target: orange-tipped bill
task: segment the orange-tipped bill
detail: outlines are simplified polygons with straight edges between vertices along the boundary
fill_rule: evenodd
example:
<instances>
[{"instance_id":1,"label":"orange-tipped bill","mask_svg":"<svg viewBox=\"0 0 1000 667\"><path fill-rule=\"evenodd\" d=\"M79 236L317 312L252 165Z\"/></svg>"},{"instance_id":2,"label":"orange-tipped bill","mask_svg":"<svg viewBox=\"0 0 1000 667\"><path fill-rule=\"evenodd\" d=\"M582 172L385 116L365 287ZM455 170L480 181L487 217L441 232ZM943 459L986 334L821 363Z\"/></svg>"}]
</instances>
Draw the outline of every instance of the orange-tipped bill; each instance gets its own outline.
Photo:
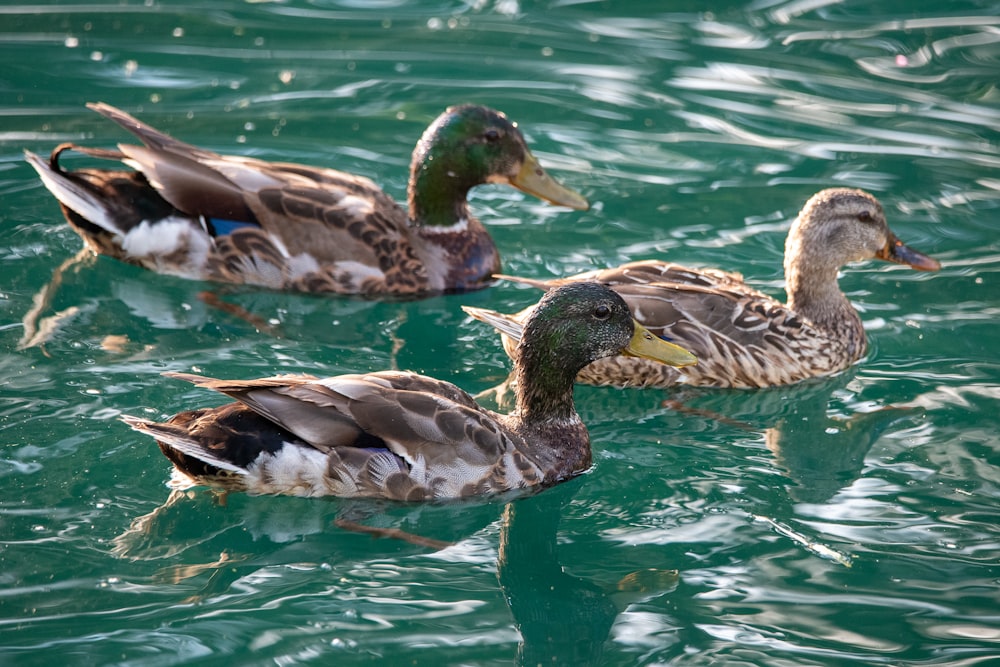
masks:
<instances>
[{"instance_id":1,"label":"orange-tipped bill","mask_svg":"<svg viewBox=\"0 0 1000 667\"><path fill-rule=\"evenodd\" d=\"M891 234L885 246L876 256L882 260L907 265L917 270L926 271L936 271L940 269L940 262L903 244L898 238Z\"/></svg>"}]
</instances>

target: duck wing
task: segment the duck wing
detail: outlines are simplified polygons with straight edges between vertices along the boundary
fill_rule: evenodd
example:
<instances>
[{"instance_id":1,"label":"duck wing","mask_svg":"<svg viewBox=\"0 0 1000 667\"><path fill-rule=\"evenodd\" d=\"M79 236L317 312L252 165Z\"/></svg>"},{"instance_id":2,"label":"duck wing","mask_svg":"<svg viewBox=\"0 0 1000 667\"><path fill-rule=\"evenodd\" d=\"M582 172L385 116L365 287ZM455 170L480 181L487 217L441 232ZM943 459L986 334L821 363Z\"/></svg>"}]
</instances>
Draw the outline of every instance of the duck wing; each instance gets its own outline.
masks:
<instances>
[{"instance_id":1,"label":"duck wing","mask_svg":"<svg viewBox=\"0 0 1000 667\"><path fill-rule=\"evenodd\" d=\"M649 284L618 284L611 287L628 302L636 319L655 334L684 346L702 359L702 354L719 351L710 349L708 341L726 341L726 345L740 347L760 347L768 344L770 335L788 335L801 328L802 322L781 303L768 296L750 288L740 289L709 287L694 284L661 282Z\"/></svg>"},{"instance_id":2,"label":"duck wing","mask_svg":"<svg viewBox=\"0 0 1000 667\"><path fill-rule=\"evenodd\" d=\"M509 476L508 468L518 446L516 437L507 432L494 414L478 406L469 395L451 384L411 373L385 372L362 375L345 375L320 380L309 376L279 376L247 381L225 381L184 374L167 374L228 395L303 441L297 445L310 447L328 457L327 483L338 496L378 496L409 500L437 497L457 497L523 486L530 473L519 466L517 478Z\"/></svg>"},{"instance_id":3,"label":"duck wing","mask_svg":"<svg viewBox=\"0 0 1000 667\"><path fill-rule=\"evenodd\" d=\"M214 254L206 270L209 278L232 282L246 282L314 291L411 293L426 290L426 270L411 246L406 211L369 179L336 170L236 156L225 156L181 142L105 103L87 105L135 135L144 145L119 144L120 160L142 174L162 198L179 211L200 220L214 241Z\"/></svg>"},{"instance_id":4,"label":"duck wing","mask_svg":"<svg viewBox=\"0 0 1000 667\"><path fill-rule=\"evenodd\" d=\"M691 351L698 359L698 365L680 371L638 359L617 357L596 361L580 373L580 380L594 384L667 386L682 382L698 385L724 387L763 387L790 383L842 369L840 359L856 357L850 343L830 338L774 298L747 285L740 274L710 269L696 269L651 259L549 281L515 278L511 279L545 289L583 279L606 283L626 300L636 320L658 336ZM495 326L504 334L504 349L513 356L522 325L533 307L512 315L466 312Z\"/></svg>"},{"instance_id":5,"label":"duck wing","mask_svg":"<svg viewBox=\"0 0 1000 667\"><path fill-rule=\"evenodd\" d=\"M695 385L744 388L777 386L835 372L845 367L841 360L855 357L851 342L830 337L780 302L744 285L738 288L706 287L687 284L656 283L614 286L630 306L636 318L655 334L686 348L699 357L698 365L684 371L684 381ZM665 379L656 384L677 382L677 378Z\"/></svg>"},{"instance_id":6,"label":"duck wing","mask_svg":"<svg viewBox=\"0 0 1000 667\"><path fill-rule=\"evenodd\" d=\"M747 286L742 274L709 268L693 268L674 263L655 260L643 260L624 264L617 267L590 272L588 279L607 284L611 286L630 284L660 284L683 285L708 289L733 289L767 297Z\"/></svg>"},{"instance_id":7,"label":"duck wing","mask_svg":"<svg viewBox=\"0 0 1000 667\"><path fill-rule=\"evenodd\" d=\"M662 283L710 288L730 288L750 290L741 274L708 268L692 268L677 264L655 260L644 260L628 263L612 268L594 270L562 278L548 279L534 279L495 273L495 278L531 285L547 291L556 287L574 282L585 281L593 281L612 286L628 284L645 284Z\"/></svg>"}]
</instances>

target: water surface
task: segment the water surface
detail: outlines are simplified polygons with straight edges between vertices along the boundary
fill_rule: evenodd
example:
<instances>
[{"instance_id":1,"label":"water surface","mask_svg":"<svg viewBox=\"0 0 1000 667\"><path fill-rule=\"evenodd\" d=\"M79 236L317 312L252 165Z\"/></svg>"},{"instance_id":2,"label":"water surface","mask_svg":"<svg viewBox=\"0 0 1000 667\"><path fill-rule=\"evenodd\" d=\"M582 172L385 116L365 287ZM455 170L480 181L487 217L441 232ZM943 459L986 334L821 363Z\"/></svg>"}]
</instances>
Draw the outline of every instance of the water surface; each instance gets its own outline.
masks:
<instances>
[{"instance_id":1,"label":"water surface","mask_svg":"<svg viewBox=\"0 0 1000 667\"><path fill-rule=\"evenodd\" d=\"M673 3L293 0L270 2L12 4L0 8L0 216L7 241L0 251L0 445L0 662L7 664L365 664L980 665L1000 656L1000 436L998 176L1000 21L995 3L785 2ZM845 270L841 284L862 313L872 346L868 357L844 376L766 392L577 389L578 407L591 429L596 459L587 475L529 498L415 507L193 492L170 496L167 463L153 444L116 420L121 413L163 416L220 399L158 375L174 369L241 378L296 371L324 374L408 367L482 391L504 379L509 365L492 333L462 315L460 303L515 311L538 297L532 290L504 284L476 293L400 304L235 289L224 297L272 322L269 332L206 305L199 294L212 285L156 276L106 258L73 263L81 244L22 157L24 148L44 154L63 140L110 147L127 136L83 105L97 99L121 107L186 141L224 152L337 167L371 177L402 200L410 151L425 126L447 105L463 102L489 103L517 121L546 168L595 203L587 213L554 209L499 185L477 189L471 203L497 241L509 272L543 278L650 257L741 271L763 290L782 296L781 256L787 226L809 194L834 185L861 187L878 195L898 236L944 263L936 275L868 262ZM419 546L341 530L334 523L347 518L447 542L448 546Z\"/></svg>"}]
</instances>

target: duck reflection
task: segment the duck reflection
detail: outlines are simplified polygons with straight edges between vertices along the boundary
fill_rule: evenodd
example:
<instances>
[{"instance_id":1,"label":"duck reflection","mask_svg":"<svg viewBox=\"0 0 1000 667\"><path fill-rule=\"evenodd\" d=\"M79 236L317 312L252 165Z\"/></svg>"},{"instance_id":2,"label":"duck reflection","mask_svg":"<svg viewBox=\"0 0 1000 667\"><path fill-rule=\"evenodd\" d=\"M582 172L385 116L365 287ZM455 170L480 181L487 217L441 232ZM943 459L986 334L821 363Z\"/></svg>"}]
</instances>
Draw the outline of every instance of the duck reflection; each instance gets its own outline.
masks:
<instances>
[{"instance_id":1,"label":"duck reflection","mask_svg":"<svg viewBox=\"0 0 1000 667\"><path fill-rule=\"evenodd\" d=\"M150 282L148 274L132 267L115 265L109 271L82 271L103 260L84 249L54 270L51 277L32 297L32 306L22 318L23 332L17 349L40 347L57 339L56 334L85 315L91 328L99 334L122 329L122 305L131 318L161 335L171 332L188 332L201 329L213 321L250 326L262 333L277 338L284 338L284 330L293 329L297 333L315 323L328 335L331 309L337 317L369 317L378 307L378 302L341 298L332 309L330 299L320 299L267 290L235 287L205 291L206 285L165 276ZM345 329L341 334L347 344L364 342L363 332Z\"/></svg>"},{"instance_id":2,"label":"duck reflection","mask_svg":"<svg viewBox=\"0 0 1000 667\"><path fill-rule=\"evenodd\" d=\"M612 627L621 610L636 601L669 592L676 587L679 576L676 570L647 569L626 574L616 583L606 585L567 573L558 557L558 528L563 508L573 497L562 489L522 499L507 504L502 515L496 575L521 637L516 665L538 665L553 664L594 665L602 664L603 649Z\"/></svg>"},{"instance_id":3,"label":"duck reflection","mask_svg":"<svg viewBox=\"0 0 1000 667\"><path fill-rule=\"evenodd\" d=\"M411 534L419 539L382 539L375 550L378 559L397 559L447 548L494 525L502 502L496 572L498 582L521 638L516 657L519 665L551 664L554 659L577 665L601 665L605 645L619 613L630 605L675 590L679 577L677 570L645 569L617 576L612 568L601 568L608 581L593 580L567 573L559 559L559 526L563 510L571 502L579 483L570 483L529 496L511 496L491 502L406 505L368 501L345 501L220 494L208 491L174 491L164 503L136 520L112 542L113 555L138 563L147 562L155 567L148 576L153 583L174 585L185 603L198 603L229 593L237 581L265 567L284 566L324 569L352 568L373 558L371 534L395 538ZM359 532L333 528L357 522L365 528Z\"/></svg>"},{"instance_id":4,"label":"duck reflection","mask_svg":"<svg viewBox=\"0 0 1000 667\"><path fill-rule=\"evenodd\" d=\"M395 368L405 343L399 329L407 325L408 310L402 302L343 298L333 300L306 295L239 287L205 289L208 285L163 275L151 281L147 271L115 263L105 271L80 271L101 260L88 251L83 251L63 263L32 297L32 304L22 317L22 334L17 344L17 350L37 349L46 356L66 354L78 346L106 353L109 359L128 361L157 360L194 351L207 357L221 344L227 349L248 348L263 344L284 346L288 333L293 331L296 344L320 346L354 355L360 351L386 355L388 366ZM431 299L421 307L428 319L459 320L462 314L454 304Z\"/></svg>"},{"instance_id":5,"label":"duck reflection","mask_svg":"<svg viewBox=\"0 0 1000 667\"><path fill-rule=\"evenodd\" d=\"M189 601L201 601L227 592L235 581L262 568L286 565L327 569L346 567L372 558L372 538L383 538L378 543L377 556L397 558L444 549L496 522L499 502L473 502L408 505L369 500L311 499L222 493L206 489L173 491L163 504L132 521L128 529L111 541L113 556L154 566L148 577L153 582L179 585Z\"/></svg>"},{"instance_id":6,"label":"duck reflection","mask_svg":"<svg viewBox=\"0 0 1000 667\"><path fill-rule=\"evenodd\" d=\"M809 381L795 385L751 392L692 389L678 394L663 405L681 412L709 418L731 427L750 432L762 432L766 446L773 455L775 464L787 474L787 493L794 502L824 503L860 476L868 452L883 435L923 413L921 409L908 406L881 406L859 398L865 387L854 370L831 379Z\"/></svg>"},{"instance_id":7,"label":"duck reflection","mask_svg":"<svg viewBox=\"0 0 1000 667\"><path fill-rule=\"evenodd\" d=\"M554 656L565 656L570 664L582 665L599 664L604 642L617 615L617 609L606 592L593 583L566 573L558 560L556 539L560 512L546 511L534 498L508 504L504 511L500 536L497 573L500 585L522 639L517 656L517 665L536 665L549 664Z\"/></svg>"}]
</instances>

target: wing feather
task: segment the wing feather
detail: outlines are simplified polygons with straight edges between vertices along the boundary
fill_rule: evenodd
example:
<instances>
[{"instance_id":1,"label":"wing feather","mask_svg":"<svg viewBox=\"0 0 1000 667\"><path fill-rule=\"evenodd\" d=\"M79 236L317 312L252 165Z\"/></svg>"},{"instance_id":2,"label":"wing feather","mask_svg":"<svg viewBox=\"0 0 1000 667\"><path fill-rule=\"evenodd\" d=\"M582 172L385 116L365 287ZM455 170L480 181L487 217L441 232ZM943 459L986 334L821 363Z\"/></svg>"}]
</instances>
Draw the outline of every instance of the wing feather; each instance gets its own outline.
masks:
<instances>
[{"instance_id":1,"label":"wing feather","mask_svg":"<svg viewBox=\"0 0 1000 667\"><path fill-rule=\"evenodd\" d=\"M285 375L246 381L222 381L189 374L173 373L169 375L230 396L320 450L345 447L370 448L378 443L413 466L419 461L429 467L454 467L460 459L475 467L492 466L513 444L500 426L495 414L482 408L465 392L451 384L411 373L386 372L363 375L345 375L320 380L309 375Z\"/></svg>"}]
</instances>

